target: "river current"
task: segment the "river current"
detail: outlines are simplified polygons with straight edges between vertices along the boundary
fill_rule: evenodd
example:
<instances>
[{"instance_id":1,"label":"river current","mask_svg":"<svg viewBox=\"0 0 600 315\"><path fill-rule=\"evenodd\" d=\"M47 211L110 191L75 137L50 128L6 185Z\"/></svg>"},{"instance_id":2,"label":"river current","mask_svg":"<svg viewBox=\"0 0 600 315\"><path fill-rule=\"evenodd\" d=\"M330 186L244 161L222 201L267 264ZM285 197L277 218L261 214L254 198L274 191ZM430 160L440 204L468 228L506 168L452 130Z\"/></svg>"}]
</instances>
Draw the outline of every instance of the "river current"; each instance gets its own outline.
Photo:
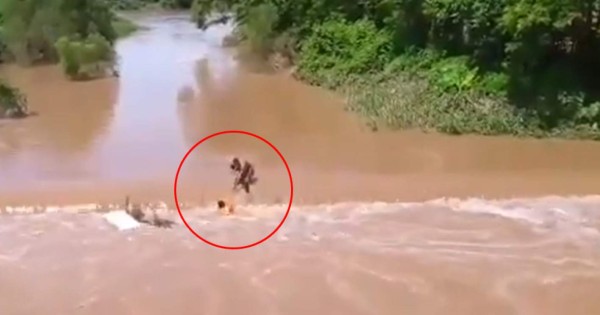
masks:
<instances>
[{"instance_id":1,"label":"river current","mask_svg":"<svg viewBox=\"0 0 600 315\"><path fill-rule=\"evenodd\" d=\"M343 110L343 99L328 92L301 84L284 73L269 73L263 66L239 57L236 50L221 48L221 40L232 28L228 24L201 32L183 14L134 16L145 29L118 42L120 77L79 83L66 80L55 65L24 69L3 65L0 74L25 91L37 116L22 121L0 122L0 313L9 315L62 314L452 314L585 315L600 313L600 144L594 142L478 137L454 137L410 131L369 131L358 117ZM215 248L199 240L186 228L173 206L173 179L181 158L193 144L210 133L231 129L242 129L259 134L278 147L289 164L294 180L295 201L284 224L269 240L249 249L233 251ZM193 231L212 242L229 246L240 246L258 241L270 233L284 217L290 190L288 175L279 157L265 144L243 135L220 136L199 147L183 164L177 197L188 204L182 213ZM255 162L260 180L252 202L240 205L236 216L220 217L214 204L231 186L225 157L238 154ZM120 207L126 194L138 202L161 202L158 213L177 222L171 230L146 226L122 233L106 222L95 203Z\"/></svg>"}]
</instances>

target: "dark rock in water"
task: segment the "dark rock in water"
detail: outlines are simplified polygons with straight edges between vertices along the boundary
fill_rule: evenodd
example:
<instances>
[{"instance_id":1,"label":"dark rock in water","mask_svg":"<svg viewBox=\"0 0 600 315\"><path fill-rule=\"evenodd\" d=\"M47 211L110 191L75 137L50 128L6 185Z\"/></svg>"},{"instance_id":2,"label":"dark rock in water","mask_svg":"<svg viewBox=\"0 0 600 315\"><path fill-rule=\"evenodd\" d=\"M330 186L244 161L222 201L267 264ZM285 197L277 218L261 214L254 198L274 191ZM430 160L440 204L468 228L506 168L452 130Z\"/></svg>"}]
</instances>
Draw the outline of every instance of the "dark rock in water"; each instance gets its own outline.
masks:
<instances>
[{"instance_id":1,"label":"dark rock in water","mask_svg":"<svg viewBox=\"0 0 600 315\"><path fill-rule=\"evenodd\" d=\"M27 104L27 98L17 89L0 82L0 118L23 118L29 116L29 110Z\"/></svg>"},{"instance_id":2,"label":"dark rock in water","mask_svg":"<svg viewBox=\"0 0 600 315\"><path fill-rule=\"evenodd\" d=\"M197 25L200 29L205 30L214 25L219 24L225 24L233 17L229 15L223 15L219 17L208 21L206 21L203 19L198 19L197 21Z\"/></svg>"},{"instance_id":3,"label":"dark rock in water","mask_svg":"<svg viewBox=\"0 0 600 315\"><path fill-rule=\"evenodd\" d=\"M228 35L223 38L222 42L222 46L227 48L228 47L233 47L239 45L239 44L241 41L242 40L238 36L231 34L233 35Z\"/></svg>"},{"instance_id":4,"label":"dark rock in water","mask_svg":"<svg viewBox=\"0 0 600 315\"><path fill-rule=\"evenodd\" d=\"M281 71L285 69L289 69L292 65L291 59L287 56L281 53L274 53L269 56L268 61L271 67L276 71Z\"/></svg>"},{"instance_id":5,"label":"dark rock in water","mask_svg":"<svg viewBox=\"0 0 600 315\"><path fill-rule=\"evenodd\" d=\"M129 196L126 196L125 205L125 209L126 213L133 217L135 220L141 223L148 223L148 222L144 220L145 214L139 205L131 205Z\"/></svg>"},{"instance_id":6,"label":"dark rock in water","mask_svg":"<svg viewBox=\"0 0 600 315\"><path fill-rule=\"evenodd\" d=\"M171 220L159 218L156 213L157 212L154 212L152 224L153 225L156 227L163 228L170 228L176 223L172 221Z\"/></svg>"},{"instance_id":7,"label":"dark rock in water","mask_svg":"<svg viewBox=\"0 0 600 315\"><path fill-rule=\"evenodd\" d=\"M23 112L16 108L10 108L6 110L5 111L3 116L6 118L16 118L20 116L22 117L25 116Z\"/></svg>"},{"instance_id":8,"label":"dark rock in water","mask_svg":"<svg viewBox=\"0 0 600 315\"><path fill-rule=\"evenodd\" d=\"M0 104L0 118L17 119L24 118L28 116L29 116L29 111L26 105L17 105L6 108L7 107L2 105L4 104Z\"/></svg>"},{"instance_id":9,"label":"dark rock in water","mask_svg":"<svg viewBox=\"0 0 600 315\"><path fill-rule=\"evenodd\" d=\"M140 222L143 222L144 220L145 215L143 211L139 208L135 207L137 208L133 208L129 213L133 218Z\"/></svg>"},{"instance_id":10,"label":"dark rock in water","mask_svg":"<svg viewBox=\"0 0 600 315\"><path fill-rule=\"evenodd\" d=\"M138 222L154 226L156 227L169 229L176 223L170 220L161 218L156 214L156 210L152 210L152 220L143 219L147 216L139 205L131 205L130 199L128 195L125 199L125 212L134 218Z\"/></svg>"}]
</instances>

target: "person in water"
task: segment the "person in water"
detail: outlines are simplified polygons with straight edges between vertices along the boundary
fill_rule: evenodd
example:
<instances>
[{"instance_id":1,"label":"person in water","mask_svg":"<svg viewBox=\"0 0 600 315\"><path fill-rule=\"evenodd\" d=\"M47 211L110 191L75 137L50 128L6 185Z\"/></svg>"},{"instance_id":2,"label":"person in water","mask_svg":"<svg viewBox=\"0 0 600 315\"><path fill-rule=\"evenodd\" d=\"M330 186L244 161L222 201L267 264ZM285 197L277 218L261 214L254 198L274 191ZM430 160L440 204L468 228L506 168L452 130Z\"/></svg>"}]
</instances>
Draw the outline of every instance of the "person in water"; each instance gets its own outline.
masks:
<instances>
[{"instance_id":1,"label":"person in water","mask_svg":"<svg viewBox=\"0 0 600 315\"><path fill-rule=\"evenodd\" d=\"M220 211L223 215L230 215L234 214L235 210L235 208L234 204L223 199L220 199L217 204Z\"/></svg>"},{"instance_id":2,"label":"person in water","mask_svg":"<svg viewBox=\"0 0 600 315\"><path fill-rule=\"evenodd\" d=\"M258 179L255 175L255 169L253 165L247 161L242 164L238 157L234 157L230 164L230 168L236 176L234 181L233 190L237 191L241 186L248 195L250 192L250 186L255 184Z\"/></svg>"}]
</instances>

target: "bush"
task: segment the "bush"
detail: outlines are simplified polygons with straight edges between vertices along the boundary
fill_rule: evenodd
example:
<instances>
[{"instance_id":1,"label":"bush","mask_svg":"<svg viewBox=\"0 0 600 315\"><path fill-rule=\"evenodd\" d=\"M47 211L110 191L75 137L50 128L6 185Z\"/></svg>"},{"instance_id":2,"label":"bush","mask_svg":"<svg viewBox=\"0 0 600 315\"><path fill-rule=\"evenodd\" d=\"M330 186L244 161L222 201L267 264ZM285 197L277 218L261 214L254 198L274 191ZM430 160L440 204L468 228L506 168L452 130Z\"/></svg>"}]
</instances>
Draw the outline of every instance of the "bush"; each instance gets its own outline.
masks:
<instances>
[{"instance_id":1,"label":"bush","mask_svg":"<svg viewBox=\"0 0 600 315\"><path fill-rule=\"evenodd\" d=\"M434 63L438 62L445 55L442 53L434 50L424 49L426 50L411 49L392 60L392 61L384 67L384 74L387 76L392 76L402 72L411 75L416 75L423 74L423 71L430 69Z\"/></svg>"},{"instance_id":2,"label":"bush","mask_svg":"<svg viewBox=\"0 0 600 315\"><path fill-rule=\"evenodd\" d=\"M297 51L298 41L296 37L289 32L285 32L276 37L273 42L273 51L281 54L290 60L294 60L297 56Z\"/></svg>"},{"instance_id":3,"label":"bush","mask_svg":"<svg viewBox=\"0 0 600 315\"><path fill-rule=\"evenodd\" d=\"M333 87L338 86L350 75L358 75L382 69L391 57L391 36L387 32L378 30L374 24L367 20L361 20L354 22L338 19L334 19L316 27L313 32L302 45L299 53L298 68L300 76L312 83L322 83Z\"/></svg>"},{"instance_id":4,"label":"bush","mask_svg":"<svg viewBox=\"0 0 600 315\"><path fill-rule=\"evenodd\" d=\"M192 6L193 2L193 0L159 0L160 4L163 8L172 9L188 9Z\"/></svg>"},{"instance_id":5,"label":"bush","mask_svg":"<svg viewBox=\"0 0 600 315\"><path fill-rule=\"evenodd\" d=\"M250 46L251 50L256 53L264 55L268 54L271 50L274 37L274 26L277 22L278 15L276 7L270 4L263 4L250 9L246 22L242 30L244 37Z\"/></svg>"},{"instance_id":6,"label":"bush","mask_svg":"<svg viewBox=\"0 0 600 315\"><path fill-rule=\"evenodd\" d=\"M5 42L3 41L2 40L2 29L0 26L0 63L1 63L6 60L5 59L8 51L8 47L7 47Z\"/></svg>"},{"instance_id":7,"label":"bush","mask_svg":"<svg viewBox=\"0 0 600 315\"><path fill-rule=\"evenodd\" d=\"M66 37L61 37L56 44L56 48L59 54L60 58L60 62L62 66L63 70L69 77L74 78L79 75L80 66L80 62L78 58L76 49L69 39Z\"/></svg>"},{"instance_id":8,"label":"bush","mask_svg":"<svg viewBox=\"0 0 600 315\"><path fill-rule=\"evenodd\" d=\"M506 90L507 91L510 78L507 74L503 73L498 73L493 72L489 73L484 73L480 78L477 84L479 89L483 92L490 96L505 97L507 96Z\"/></svg>"},{"instance_id":9,"label":"bush","mask_svg":"<svg viewBox=\"0 0 600 315\"><path fill-rule=\"evenodd\" d=\"M138 10L144 7L148 1L138 0L110 0L110 4L113 9L116 10L124 10L122 11L131 10Z\"/></svg>"},{"instance_id":10,"label":"bush","mask_svg":"<svg viewBox=\"0 0 600 315\"><path fill-rule=\"evenodd\" d=\"M2 26L1 41L5 42L10 53L20 63L29 64L38 60L51 61L56 61L57 53L55 44L60 37L64 36L71 37L78 36L85 38L94 33L99 33L112 44L116 37L112 23L114 15L107 3L103 0L94 1L68 0L25 1L17 0L1 0L0 5L0 11L3 17Z\"/></svg>"},{"instance_id":11,"label":"bush","mask_svg":"<svg viewBox=\"0 0 600 315\"><path fill-rule=\"evenodd\" d=\"M468 59L461 57L447 57L427 51L409 53L393 60L385 69L384 75L368 76L355 81L349 86L344 88L344 92L348 95L350 108L370 118L372 127L381 124L394 128L419 128L453 134L463 134L472 133L488 135L511 134L521 136L554 136L578 138L600 139L600 101L586 106L585 94L564 91L559 94L556 101L563 114L558 116L553 112L544 111L546 107L536 108L518 108L511 104L506 94L509 77L503 73L479 73L475 67L469 66ZM557 121L555 117L564 117Z\"/></svg>"},{"instance_id":12,"label":"bush","mask_svg":"<svg viewBox=\"0 0 600 315\"><path fill-rule=\"evenodd\" d=\"M470 60L467 56L449 57L445 57L445 54L437 51L427 49L425 50L414 50L406 52L393 60L385 67L384 71L385 77L392 78L396 75L401 74L414 76L427 79L431 86L442 92L456 92L470 90L475 90L488 96L505 97L509 78L507 74L494 72L482 72L476 66L472 65Z\"/></svg>"},{"instance_id":13,"label":"bush","mask_svg":"<svg viewBox=\"0 0 600 315\"><path fill-rule=\"evenodd\" d=\"M27 101L24 95L17 89L6 84L7 83L0 82L0 118L18 118L26 116L28 114Z\"/></svg>"},{"instance_id":14,"label":"bush","mask_svg":"<svg viewBox=\"0 0 600 315\"><path fill-rule=\"evenodd\" d=\"M444 58L432 64L428 75L429 79L433 86L443 92L460 92L473 89L478 75L477 70L468 65L469 58L465 56L458 57Z\"/></svg>"},{"instance_id":15,"label":"bush","mask_svg":"<svg viewBox=\"0 0 600 315\"><path fill-rule=\"evenodd\" d=\"M4 17L1 9L0 11L0 64L4 60L7 49L6 44L4 40L4 26L3 28L4 21Z\"/></svg>"},{"instance_id":16,"label":"bush","mask_svg":"<svg viewBox=\"0 0 600 315\"><path fill-rule=\"evenodd\" d=\"M378 82L374 80L364 80L345 90L349 97L349 105L352 110L362 113L373 121L394 128L420 128L454 134L475 133L488 135L499 134L513 134L520 135L529 133L522 113L516 112L507 102L500 99L487 97L475 91L471 90L461 93L440 92L438 88L432 86L427 80L417 79L413 76L399 75L395 79Z\"/></svg>"},{"instance_id":17,"label":"bush","mask_svg":"<svg viewBox=\"0 0 600 315\"><path fill-rule=\"evenodd\" d=\"M92 34L84 40L61 37L57 42L55 46L59 54L61 64L66 75L72 79L76 80L83 79L89 79L97 76L101 76L105 71L107 67L111 66L114 59L114 53L110 44L105 38L98 34Z\"/></svg>"},{"instance_id":18,"label":"bush","mask_svg":"<svg viewBox=\"0 0 600 315\"><path fill-rule=\"evenodd\" d=\"M139 29L139 26L128 20L123 18L116 18L112 23L114 29L116 33L119 38L125 37L133 33Z\"/></svg>"}]
</instances>

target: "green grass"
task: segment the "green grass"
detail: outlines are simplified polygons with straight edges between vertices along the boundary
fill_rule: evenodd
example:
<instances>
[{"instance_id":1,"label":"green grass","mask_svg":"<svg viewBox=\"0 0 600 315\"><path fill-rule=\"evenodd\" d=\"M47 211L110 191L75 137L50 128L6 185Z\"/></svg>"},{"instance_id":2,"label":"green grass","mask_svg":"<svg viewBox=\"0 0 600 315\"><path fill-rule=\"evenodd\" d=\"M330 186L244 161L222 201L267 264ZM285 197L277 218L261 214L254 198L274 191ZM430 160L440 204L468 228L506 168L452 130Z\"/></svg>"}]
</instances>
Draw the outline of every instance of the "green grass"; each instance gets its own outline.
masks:
<instances>
[{"instance_id":1,"label":"green grass","mask_svg":"<svg viewBox=\"0 0 600 315\"><path fill-rule=\"evenodd\" d=\"M127 37L128 36L139 30L140 30L140 26L127 19L121 17L117 17L112 23L115 30L119 38Z\"/></svg>"},{"instance_id":2,"label":"green grass","mask_svg":"<svg viewBox=\"0 0 600 315\"><path fill-rule=\"evenodd\" d=\"M392 78L373 75L360 76L338 88L339 92L346 96L348 109L360 114L368 119L368 124L374 131L382 128L397 129L418 129L428 131L434 131L450 134L508 135L539 138L553 137L558 138L600 140L600 130L596 125L568 124L545 129L535 116L524 110L518 110L508 102L505 98L483 94L474 90L459 92L443 92L432 86L427 80L406 74L395 74Z\"/></svg>"}]
</instances>

